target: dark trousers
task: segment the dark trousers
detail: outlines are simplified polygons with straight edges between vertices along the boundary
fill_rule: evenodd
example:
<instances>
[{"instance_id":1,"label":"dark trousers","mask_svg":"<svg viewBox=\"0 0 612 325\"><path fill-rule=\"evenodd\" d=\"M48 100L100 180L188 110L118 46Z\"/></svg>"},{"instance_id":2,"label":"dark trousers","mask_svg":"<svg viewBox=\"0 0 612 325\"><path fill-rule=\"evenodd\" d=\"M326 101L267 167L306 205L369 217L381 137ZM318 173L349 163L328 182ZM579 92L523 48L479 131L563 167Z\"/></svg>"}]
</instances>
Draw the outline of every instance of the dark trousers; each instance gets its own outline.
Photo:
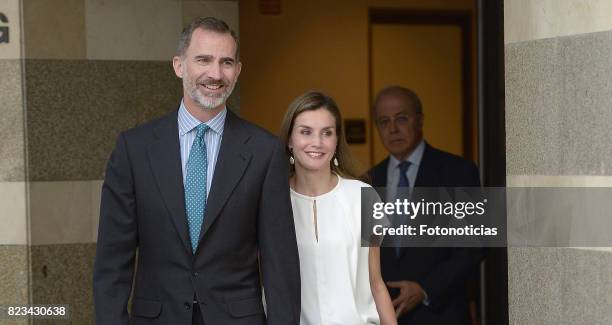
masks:
<instances>
[{"instance_id":1,"label":"dark trousers","mask_svg":"<svg viewBox=\"0 0 612 325\"><path fill-rule=\"evenodd\" d=\"M200 309L199 304L194 304L193 307L192 325L205 325Z\"/></svg>"}]
</instances>

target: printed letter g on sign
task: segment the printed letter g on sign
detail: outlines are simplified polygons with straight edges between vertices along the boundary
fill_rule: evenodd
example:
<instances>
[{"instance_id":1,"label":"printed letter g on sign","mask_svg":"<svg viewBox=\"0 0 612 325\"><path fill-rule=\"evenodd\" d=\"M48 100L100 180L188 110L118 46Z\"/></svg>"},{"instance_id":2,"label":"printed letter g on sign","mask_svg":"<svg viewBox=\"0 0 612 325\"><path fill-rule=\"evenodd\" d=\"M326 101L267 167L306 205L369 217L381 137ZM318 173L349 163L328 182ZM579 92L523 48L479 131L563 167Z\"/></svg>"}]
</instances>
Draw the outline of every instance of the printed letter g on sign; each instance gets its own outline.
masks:
<instances>
[{"instance_id":1,"label":"printed letter g on sign","mask_svg":"<svg viewBox=\"0 0 612 325\"><path fill-rule=\"evenodd\" d=\"M7 26L0 26L0 43L9 43L9 27ZM4 23L8 23L8 19L7 19L6 15L1 12L0 13L0 22Z\"/></svg>"}]
</instances>

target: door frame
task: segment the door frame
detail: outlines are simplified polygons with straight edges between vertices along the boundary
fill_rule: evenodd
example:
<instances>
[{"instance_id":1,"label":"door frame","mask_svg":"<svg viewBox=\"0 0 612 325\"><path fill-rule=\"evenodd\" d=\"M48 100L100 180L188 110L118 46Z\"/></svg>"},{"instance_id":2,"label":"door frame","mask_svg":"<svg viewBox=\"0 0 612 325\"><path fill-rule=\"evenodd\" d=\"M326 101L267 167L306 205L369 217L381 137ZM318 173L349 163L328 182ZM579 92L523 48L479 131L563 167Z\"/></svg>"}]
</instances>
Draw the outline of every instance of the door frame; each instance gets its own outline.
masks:
<instances>
[{"instance_id":1,"label":"door frame","mask_svg":"<svg viewBox=\"0 0 612 325\"><path fill-rule=\"evenodd\" d=\"M478 100L479 122L479 161L481 177L484 186L493 187L506 187L505 103L504 34L504 0L477 0L478 40ZM498 248L489 248L486 253L483 276L484 285L486 289L483 293L484 297L484 324L505 325L509 324L508 298L508 254L506 246Z\"/></svg>"},{"instance_id":2,"label":"door frame","mask_svg":"<svg viewBox=\"0 0 612 325\"><path fill-rule=\"evenodd\" d=\"M505 106L504 60L504 27L503 0L475 0L476 5L477 57L477 75L478 153L480 175L484 186L506 187ZM471 142L465 139L471 139L473 130L471 110L473 102L472 62L470 52L472 48L472 16L470 11L443 11L382 8L370 8L369 13L368 35L369 57L369 92L370 104L373 100L372 87L372 23L417 24L458 25L462 27L462 38L468 42L463 41L462 60L463 105L464 127L464 156L473 157L474 149ZM507 248L487 248L481 274L482 292L482 325L509 325L508 296L508 269ZM372 117L369 124L370 136L370 158L371 164L375 163L373 146L374 128Z\"/></svg>"},{"instance_id":3,"label":"door frame","mask_svg":"<svg viewBox=\"0 0 612 325\"><path fill-rule=\"evenodd\" d=\"M445 26L458 26L461 31L461 65L462 121L462 136L463 156L472 160L476 151L473 144L474 125L473 120L476 113L473 109L474 98L474 84L472 54L473 41L472 12L465 10L431 10L413 9L379 8L369 8L368 36L369 84L369 95L370 103L373 103L374 95L372 91L373 77L372 64L372 24L432 25ZM374 142L375 126L372 118L370 118L369 129L370 157L370 166L376 163L374 155Z\"/></svg>"}]
</instances>

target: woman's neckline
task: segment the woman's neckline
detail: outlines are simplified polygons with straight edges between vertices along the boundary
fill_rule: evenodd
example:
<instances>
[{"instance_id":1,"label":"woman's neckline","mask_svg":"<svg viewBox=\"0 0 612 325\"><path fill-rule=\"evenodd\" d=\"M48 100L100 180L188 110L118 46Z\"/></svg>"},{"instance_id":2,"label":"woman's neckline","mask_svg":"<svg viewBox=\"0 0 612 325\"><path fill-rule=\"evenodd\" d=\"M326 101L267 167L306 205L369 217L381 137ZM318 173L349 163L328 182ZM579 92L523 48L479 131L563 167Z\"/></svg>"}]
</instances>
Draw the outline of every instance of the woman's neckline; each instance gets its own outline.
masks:
<instances>
[{"instance_id":1,"label":"woman's neckline","mask_svg":"<svg viewBox=\"0 0 612 325\"><path fill-rule=\"evenodd\" d=\"M291 193L297 196L305 199L312 200L320 199L329 195L333 194L339 187L342 180L342 179L343 178L336 174L332 174L337 177L337 181L334 187L330 190L329 191L316 196L312 196L300 193L295 190L291 187L290 188Z\"/></svg>"}]
</instances>

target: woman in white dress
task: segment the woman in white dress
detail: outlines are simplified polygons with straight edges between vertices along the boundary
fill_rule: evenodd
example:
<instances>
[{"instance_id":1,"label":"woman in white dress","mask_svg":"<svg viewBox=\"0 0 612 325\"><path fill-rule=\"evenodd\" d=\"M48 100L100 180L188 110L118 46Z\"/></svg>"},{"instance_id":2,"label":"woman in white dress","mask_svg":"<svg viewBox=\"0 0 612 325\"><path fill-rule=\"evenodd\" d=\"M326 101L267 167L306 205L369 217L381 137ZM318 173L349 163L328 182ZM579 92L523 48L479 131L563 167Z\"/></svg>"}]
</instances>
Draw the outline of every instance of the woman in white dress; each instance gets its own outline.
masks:
<instances>
[{"instance_id":1,"label":"woman in white dress","mask_svg":"<svg viewBox=\"0 0 612 325\"><path fill-rule=\"evenodd\" d=\"M287 111L282 125L281 138L286 145L288 158L292 167L290 180L291 196L300 261L301 285L301 325L346 325L397 324L393 307L380 271L380 247L361 247L361 234L360 195L361 187L370 186L357 179L342 128L342 119L338 108L332 98L318 92L308 92L294 100Z\"/></svg>"}]
</instances>

